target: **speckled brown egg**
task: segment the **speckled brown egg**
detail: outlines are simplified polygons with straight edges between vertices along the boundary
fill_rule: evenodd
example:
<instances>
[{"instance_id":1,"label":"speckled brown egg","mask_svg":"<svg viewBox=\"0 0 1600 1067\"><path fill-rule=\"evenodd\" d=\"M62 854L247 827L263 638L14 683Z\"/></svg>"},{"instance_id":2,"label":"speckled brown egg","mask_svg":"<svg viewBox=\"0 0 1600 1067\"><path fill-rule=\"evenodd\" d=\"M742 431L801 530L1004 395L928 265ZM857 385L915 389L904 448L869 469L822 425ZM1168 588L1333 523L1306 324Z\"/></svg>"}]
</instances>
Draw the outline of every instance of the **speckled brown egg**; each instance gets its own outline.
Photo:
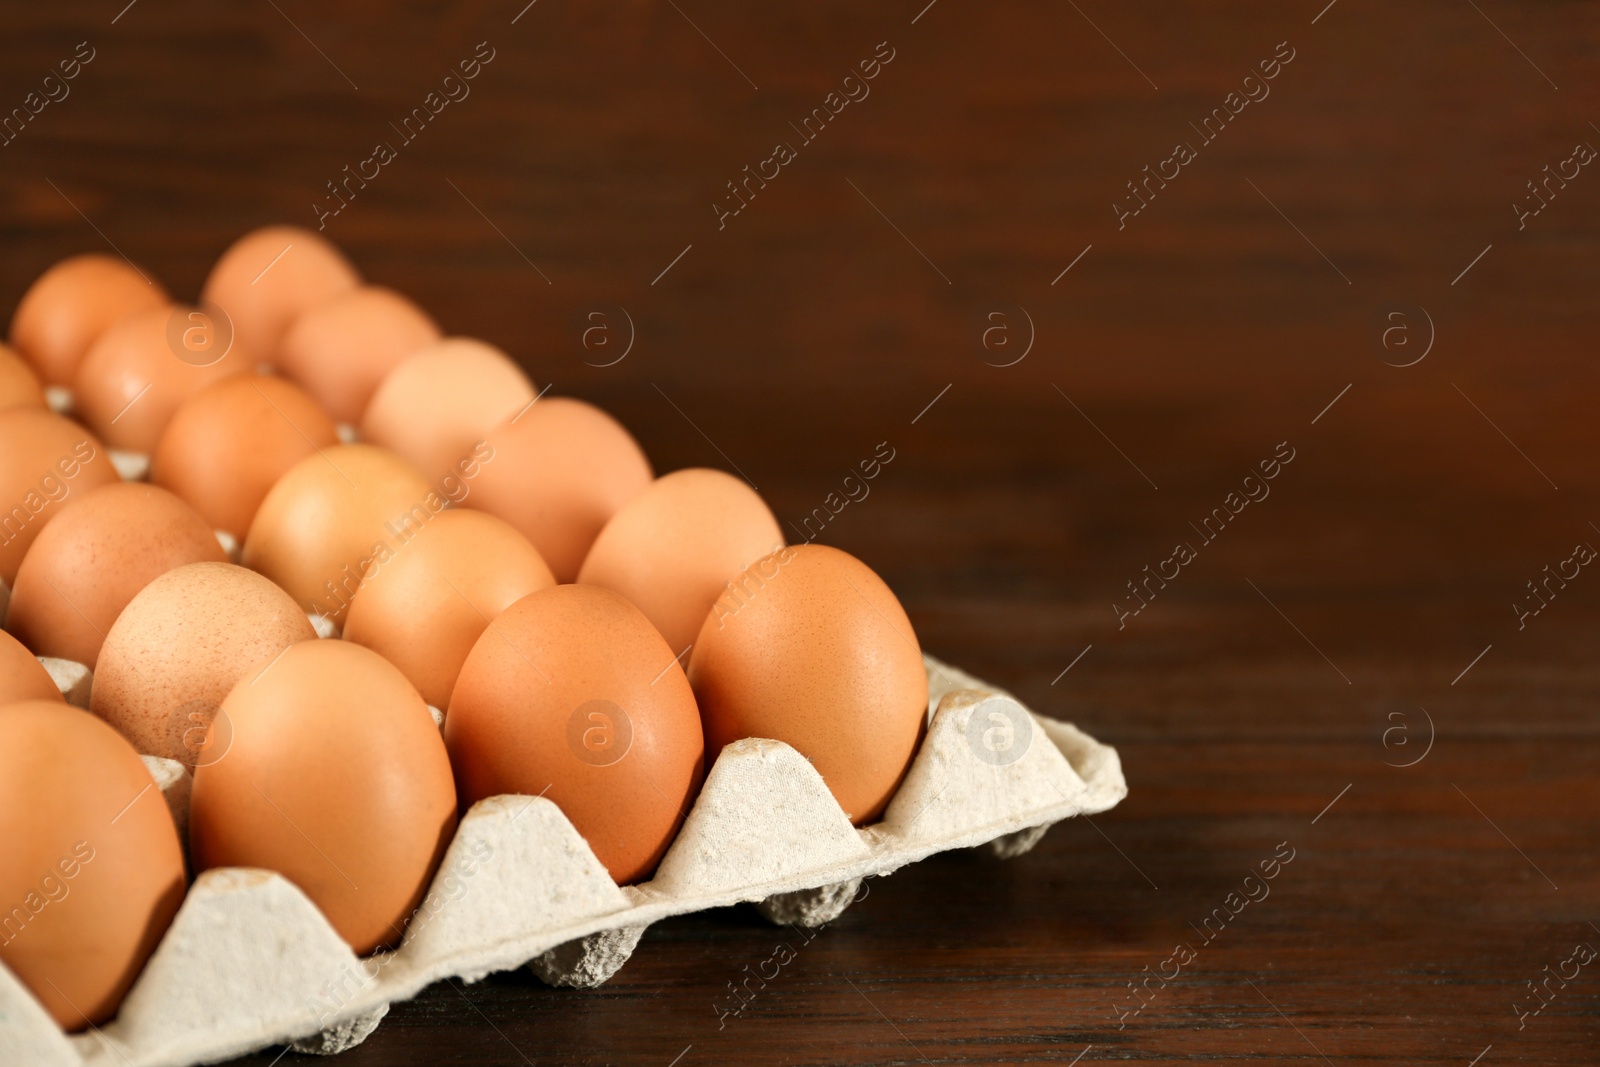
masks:
<instances>
[{"instance_id":1,"label":"speckled brown egg","mask_svg":"<svg viewBox=\"0 0 1600 1067\"><path fill-rule=\"evenodd\" d=\"M205 750L206 731L223 699L240 679L255 675L293 643L316 638L307 617L286 593L256 572L226 563L202 562L174 568L152 581L135 596L110 627L100 653L91 694L90 710L110 723L142 753L174 759L190 766L225 755L225 748Z\"/></svg>"},{"instance_id":2,"label":"speckled brown egg","mask_svg":"<svg viewBox=\"0 0 1600 1067\"><path fill-rule=\"evenodd\" d=\"M385 377L362 414L361 437L394 450L434 481L450 472L453 464L487 436L494 427L516 415L535 398L534 387L522 370L504 353L488 343L468 338L446 338L415 352Z\"/></svg>"},{"instance_id":3,"label":"speckled brown egg","mask_svg":"<svg viewBox=\"0 0 1600 1067\"><path fill-rule=\"evenodd\" d=\"M150 481L175 493L198 510L213 526L242 541L259 506L274 483L300 460L338 443L335 425L325 411L300 387L281 377L251 373L232 377L212 385L191 397L172 415L153 452Z\"/></svg>"},{"instance_id":4,"label":"speckled brown egg","mask_svg":"<svg viewBox=\"0 0 1600 1067\"><path fill-rule=\"evenodd\" d=\"M918 643L905 612L888 586L864 563L837 549L810 544L783 549L762 559L733 580L705 620L690 658L688 674L704 720L708 750L718 754L727 744L745 737L774 738L790 745L813 763L846 813L858 826L879 818L913 759L925 725L929 689Z\"/></svg>"},{"instance_id":5,"label":"speckled brown egg","mask_svg":"<svg viewBox=\"0 0 1600 1067\"><path fill-rule=\"evenodd\" d=\"M577 578L579 583L600 585L622 594L644 612L674 650L682 654L695 639L711 607L729 581L757 560L783 546L784 538L776 520L762 498L745 481L721 471L697 468L675 471L656 480L610 519L589 551Z\"/></svg>"},{"instance_id":6,"label":"speckled brown egg","mask_svg":"<svg viewBox=\"0 0 1600 1067\"><path fill-rule=\"evenodd\" d=\"M301 227L280 225L260 228L240 238L223 253L210 272L202 293L202 304L218 305L231 319L235 335L245 350L268 363L275 363L283 333L302 311L361 284L358 272L332 243L313 231Z\"/></svg>"},{"instance_id":7,"label":"speckled brown egg","mask_svg":"<svg viewBox=\"0 0 1600 1067\"><path fill-rule=\"evenodd\" d=\"M145 453L152 451L168 421L183 402L212 383L249 370L253 362L239 344L217 335L210 316L193 308L174 305L140 311L117 322L98 338L83 359L74 378L75 413L112 447Z\"/></svg>"},{"instance_id":8,"label":"speckled brown egg","mask_svg":"<svg viewBox=\"0 0 1600 1067\"><path fill-rule=\"evenodd\" d=\"M63 506L29 549L18 571L7 617L7 628L36 654L64 658L95 667L105 635L124 608L146 584L175 567L202 561L223 562L226 557L211 527L191 508L166 490L140 483L119 483L97 489Z\"/></svg>"},{"instance_id":9,"label":"speckled brown egg","mask_svg":"<svg viewBox=\"0 0 1600 1067\"><path fill-rule=\"evenodd\" d=\"M472 647L495 616L529 594L557 583L528 539L491 514L463 509L442 512L395 552L394 559L372 570L351 603L343 637L373 650L402 670L428 703L442 710L450 705L450 692Z\"/></svg>"},{"instance_id":10,"label":"speckled brown egg","mask_svg":"<svg viewBox=\"0 0 1600 1067\"><path fill-rule=\"evenodd\" d=\"M463 807L496 794L544 795L556 803L619 885L644 879L656 868L698 792L703 777L704 747L694 700L680 665L649 621L621 596L599 587L567 585L532 593L503 612L476 642L459 675L446 718L444 731Z\"/></svg>"},{"instance_id":11,"label":"speckled brown egg","mask_svg":"<svg viewBox=\"0 0 1600 1067\"><path fill-rule=\"evenodd\" d=\"M180 906L185 890L184 862L174 822L158 788L134 749L102 720L58 701L26 701L0 707L0 867L0 898L8 909L0 942L0 961L30 990L57 1024L70 1031L111 1018Z\"/></svg>"},{"instance_id":12,"label":"speckled brown egg","mask_svg":"<svg viewBox=\"0 0 1600 1067\"><path fill-rule=\"evenodd\" d=\"M165 305L169 299L161 287L121 258L99 254L82 254L60 261L38 278L22 297L11 323L10 343L29 361L47 385L71 385L80 361L101 333L127 315Z\"/></svg>"},{"instance_id":13,"label":"speckled brown egg","mask_svg":"<svg viewBox=\"0 0 1600 1067\"><path fill-rule=\"evenodd\" d=\"M0 575L8 583L14 582L25 553L46 523L69 500L74 500L93 489L120 481L104 445L82 425L47 411L25 408L0 409L0 510Z\"/></svg>"},{"instance_id":14,"label":"speckled brown egg","mask_svg":"<svg viewBox=\"0 0 1600 1067\"><path fill-rule=\"evenodd\" d=\"M339 421L356 425L379 383L407 357L440 338L440 328L416 304L391 289L363 285L303 311L286 330L276 361L283 373L301 384Z\"/></svg>"},{"instance_id":15,"label":"speckled brown egg","mask_svg":"<svg viewBox=\"0 0 1600 1067\"><path fill-rule=\"evenodd\" d=\"M232 738L225 755L196 767L190 806L190 845L195 868L254 867L278 872L304 891L358 955L399 942L456 827L456 799L444 743L420 696L397 669L371 651L342 640L299 642L259 674L241 679L225 699L214 725L226 722Z\"/></svg>"},{"instance_id":16,"label":"speckled brown egg","mask_svg":"<svg viewBox=\"0 0 1600 1067\"><path fill-rule=\"evenodd\" d=\"M595 406L570 398L545 398L494 429L486 439L492 455L472 481L464 504L507 520L534 544L560 582L573 582L590 547L610 518L652 482L651 466L636 441L620 424Z\"/></svg>"},{"instance_id":17,"label":"speckled brown egg","mask_svg":"<svg viewBox=\"0 0 1600 1067\"><path fill-rule=\"evenodd\" d=\"M372 445L346 445L325 449L300 461L276 482L258 509L243 546L242 562L283 587L303 610L341 621L367 570L391 561L396 551L444 509L446 501L409 465L389 451Z\"/></svg>"},{"instance_id":18,"label":"speckled brown egg","mask_svg":"<svg viewBox=\"0 0 1600 1067\"><path fill-rule=\"evenodd\" d=\"M0 705L26 700L63 700L59 690L50 676L38 659L10 634L0 631Z\"/></svg>"},{"instance_id":19,"label":"speckled brown egg","mask_svg":"<svg viewBox=\"0 0 1600 1067\"><path fill-rule=\"evenodd\" d=\"M46 399L41 382L32 367L13 349L5 345L0 345L0 408L23 407L42 409L46 408Z\"/></svg>"}]
</instances>

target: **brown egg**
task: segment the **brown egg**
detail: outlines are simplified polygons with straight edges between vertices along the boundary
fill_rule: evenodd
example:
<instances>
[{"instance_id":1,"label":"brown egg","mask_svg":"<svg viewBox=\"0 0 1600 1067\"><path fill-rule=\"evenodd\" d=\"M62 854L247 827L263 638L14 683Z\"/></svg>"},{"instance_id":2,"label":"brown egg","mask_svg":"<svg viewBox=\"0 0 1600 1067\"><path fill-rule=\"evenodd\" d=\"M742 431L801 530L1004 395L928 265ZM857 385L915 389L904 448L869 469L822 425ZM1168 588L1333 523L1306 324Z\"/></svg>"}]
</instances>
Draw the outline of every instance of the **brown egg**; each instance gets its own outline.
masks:
<instances>
[{"instance_id":1,"label":"brown egg","mask_svg":"<svg viewBox=\"0 0 1600 1067\"><path fill-rule=\"evenodd\" d=\"M74 381L75 413L114 448L146 453L153 450L168 421L183 402L216 381L249 371L253 360L237 343L219 333L210 315L193 308L174 305L141 311L118 321L98 338L80 364Z\"/></svg>"},{"instance_id":2,"label":"brown egg","mask_svg":"<svg viewBox=\"0 0 1600 1067\"><path fill-rule=\"evenodd\" d=\"M42 409L46 407L45 393L38 377L25 360L8 346L0 345L0 408L23 407Z\"/></svg>"},{"instance_id":3,"label":"brown egg","mask_svg":"<svg viewBox=\"0 0 1600 1067\"><path fill-rule=\"evenodd\" d=\"M23 700L46 700L63 701L63 697L53 680L38 659L10 634L0 631L0 706Z\"/></svg>"},{"instance_id":4,"label":"brown egg","mask_svg":"<svg viewBox=\"0 0 1600 1067\"><path fill-rule=\"evenodd\" d=\"M163 797L135 750L100 719L60 702L32 700L0 707L0 866L0 899L8 910L0 934L0 960L30 990L56 1022L69 1031L110 1019L177 912L185 891L184 863L178 835Z\"/></svg>"},{"instance_id":5,"label":"brown egg","mask_svg":"<svg viewBox=\"0 0 1600 1067\"><path fill-rule=\"evenodd\" d=\"M509 524L484 513L464 509L444 511L425 525L419 534L398 547L392 560L372 569L352 601L343 637L374 650L401 669L429 704L446 709L460 668L489 622L524 595L555 585L554 577L531 544Z\"/></svg>"},{"instance_id":6,"label":"brown egg","mask_svg":"<svg viewBox=\"0 0 1600 1067\"><path fill-rule=\"evenodd\" d=\"M75 499L93 489L120 481L104 445L81 425L46 411L24 408L0 409L0 510L0 578L13 583L23 557L47 521L58 512L65 501Z\"/></svg>"},{"instance_id":7,"label":"brown egg","mask_svg":"<svg viewBox=\"0 0 1600 1067\"><path fill-rule=\"evenodd\" d=\"M304 310L361 284L358 272L335 246L313 231L294 226L269 226L250 232L228 248L213 267L203 289L202 303L220 307L232 321L234 334L246 351L269 363L275 362L282 337L292 320Z\"/></svg>"},{"instance_id":8,"label":"brown egg","mask_svg":"<svg viewBox=\"0 0 1600 1067\"><path fill-rule=\"evenodd\" d=\"M622 594L642 610L680 656L695 639L711 607L731 579L759 559L784 545L782 533L768 506L747 483L720 470L685 469L662 476L612 516L587 554L577 582L602 586Z\"/></svg>"},{"instance_id":9,"label":"brown egg","mask_svg":"<svg viewBox=\"0 0 1600 1067\"><path fill-rule=\"evenodd\" d=\"M463 807L496 794L546 795L559 806L616 882L623 885L646 878L659 863L698 792L703 775L704 747L694 700L680 665L647 619L621 596L597 587L567 585L535 592L509 607L482 633L459 674L446 719L445 734Z\"/></svg>"},{"instance_id":10,"label":"brown egg","mask_svg":"<svg viewBox=\"0 0 1600 1067\"><path fill-rule=\"evenodd\" d=\"M210 526L189 506L167 491L141 483L120 483L98 489L64 505L29 549L17 574L7 617L7 628L36 654L73 660L94 668L107 631L134 596L148 583L175 567L202 561L225 562L226 556Z\"/></svg>"},{"instance_id":11,"label":"brown egg","mask_svg":"<svg viewBox=\"0 0 1600 1067\"><path fill-rule=\"evenodd\" d=\"M356 425L379 383L410 354L440 339L439 327L416 304L390 289L365 285L311 307L294 320L284 336L276 363L286 375L300 383L339 421Z\"/></svg>"},{"instance_id":12,"label":"brown egg","mask_svg":"<svg viewBox=\"0 0 1600 1067\"><path fill-rule=\"evenodd\" d=\"M325 449L300 461L276 482L258 509L243 546L242 562L283 587L303 610L341 620L367 569L388 562L404 540L414 536L445 507L445 500L409 465L389 451L370 445L346 445Z\"/></svg>"},{"instance_id":13,"label":"brown egg","mask_svg":"<svg viewBox=\"0 0 1600 1067\"><path fill-rule=\"evenodd\" d=\"M446 338L415 352L385 377L363 413L360 427L363 438L396 451L431 479L438 479L499 424L515 416L535 398L534 386L516 364L498 348L470 338Z\"/></svg>"},{"instance_id":14,"label":"brown egg","mask_svg":"<svg viewBox=\"0 0 1600 1067\"><path fill-rule=\"evenodd\" d=\"M226 722L232 738L225 755L196 767L190 809L190 845L195 868L248 867L277 871L304 891L358 955L398 943L456 829L456 799L444 743L420 696L398 670L371 651L341 640L298 642L257 676L242 678L225 699L215 723Z\"/></svg>"},{"instance_id":15,"label":"brown egg","mask_svg":"<svg viewBox=\"0 0 1600 1067\"><path fill-rule=\"evenodd\" d=\"M256 512L272 485L290 468L319 449L334 447L339 442L333 421L306 392L285 378L255 373L235 376L214 384L191 397L173 414L153 453L150 480L182 497L215 527L242 541Z\"/></svg>"},{"instance_id":16,"label":"brown egg","mask_svg":"<svg viewBox=\"0 0 1600 1067\"><path fill-rule=\"evenodd\" d=\"M127 315L165 305L169 301L164 290L121 258L99 254L83 254L60 261L38 278L23 296L11 321L10 343L32 364L46 384L71 385L82 357L103 331Z\"/></svg>"},{"instance_id":17,"label":"brown egg","mask_svg":"<svg viewBox=\"0 0 1600 1067\"><path fill-rule=\"evenodd\" d=\"M536 403L487 435L490 452L469 487L466 505L496 515L514 525L534 544L560 582L573 582L590 547L610 517L651 484L651 466L635 440L616 421L595 406L570 398L547 398Z\"/></svg>"},{"instance_id":18,"label":"brown egg","mask_svg":"<svg viewBox=\"0 0 1600 1067\"><path fill-rule=\"evenodd\" d=\"M774 552L735 578L707 616L690 657L688 676L699 702L709 751L718 753L731 742L747 737L777 739L790 745L815 765L844 811L860 826L880 816L914 757L927 717L928 686L920 649L905 612L890 589L867 565L837 549L810 544Z\"/></svg>"},{"instance_id":19,"label":"brown egg","mask_svg":"<svg viewBox=\"0 0 1600 1067\"><path fill-rule=\"evenodd\" d=\"M109 629L95 671L89 707L131 741L141 753L174 759L191 766L225 755L227 737L215 737L217 749L203 749L207 730L219 705L238 681L253 676L293 643L316 638L307 617L287 594L258 573L226 563L202 562L174 568L146 585L129 603Z\"/></svg>"}]
</instances>

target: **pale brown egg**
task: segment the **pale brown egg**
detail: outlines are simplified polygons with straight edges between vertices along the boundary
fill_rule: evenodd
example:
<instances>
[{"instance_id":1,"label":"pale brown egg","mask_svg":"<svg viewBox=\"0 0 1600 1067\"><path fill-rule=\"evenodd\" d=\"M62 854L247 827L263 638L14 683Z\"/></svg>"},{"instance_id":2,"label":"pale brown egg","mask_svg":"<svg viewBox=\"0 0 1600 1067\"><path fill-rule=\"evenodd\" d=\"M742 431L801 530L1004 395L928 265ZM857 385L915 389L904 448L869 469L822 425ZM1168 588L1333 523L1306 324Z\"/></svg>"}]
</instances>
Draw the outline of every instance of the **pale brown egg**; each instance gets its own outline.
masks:
<instances>
[{"instance_id":1,"label":"pale brown egg","mask_svg":"<svg viewBox=\"0 0 1600 1067\"><path fill-rule=\"evenodd\" d=\"M63 503L93 489L120 481L105 446L85 427L47 411L25 408L0 409L0 579L14 583L22 558L48 520L62 507Z\"/></svg>"},{"instance_id":2,"label":"pale brown egg","mask_svg":"<svg viewBox=\"0 0 1600 1067\"><path fill-rule=\"evenodd\" d=\"M409 917L419 904L456 826L456 799L445 745L420 696L397 669L371 651L338 639L298 642L258 675L242 678L224 700L212 729L225 723L232 736L225 755L196 767L191 798L189 838L195 868L248 867L276 871L303 890L358 955L400 942Z\"/></svg>"},{"instance_id":3,"label":"pale brown egg","mask_svg":"<svg viewBox=\"0 0 1600 1067\"><path fill-rule=\"evenodd\" d=\"M534 387L522 370L505 354L490 344L469 338L446 338L416 351L384 378L364 412L360 426L363 439L392 449L434 481L443 476L497 425L510 419L535 399Z\"/></svg>"},{"instance_id":4,"label":"pale brown egg","mask_svg":"<svg viewBox=\"0 0 1600 1067\"><path fill-rule=\"evenodd\" d=\"M276 362L282 372L304 386L338 421L356 425L379 383L409 355L439 339L441 330L415 303L390 289L363 285L309 308L293 321L283 338Z\"/></svg>"},{"instance_id":5,"label":"pale brown egg","mask_svg":"<svg viewBox=\"0 0 1600 1067\"><path fill-rule=\"evenodd\" d=\"M121 258L99 254L82 254L60 261L39 277L22 297L11 322L10 341L48 385L71 385L81 359L101 333L126 315L165 305L169 301L164 289Z\"/></svg>"},{"instance_id":6,"label":"pale brown egg","mask_svg":"<svg viewBox=\"0 0 1600 1067\"><path fill-rule=\"evenodd\" d=\"M75 413L113 447L143 453L152 452L169 419L183 402L214 382L248 371L254 363L237 342L219 333L211 316L194 308L172 305L137 312L112 325L95 341L79 366L74 382Z\"/></svg>"},{"instance_id":7,"label":"pale brown egg","mask_svg":"<svg viewBox=\"0 0 1600 1067\"><path fill-rule=\"evenodd\" d=\"M17 352L8 346L0 344L0 408L23 407L43 409L47 406L44 391L36 372Z\"/></svg>"},{"instance_id":8,"label":"pale brown egg","mask_svg":"<svg viewBox=\"0 0 1600 1067\"><path fill-rule=\"evenodd\" d=\"M275 483L258 510L244 542L241 562L282 586L303 610L341 621L367 569L389 562L397 549L444 509L446 501L408 464L387 450L371 445L346 445L325 449L300 461Z\"/></svg>"},{"instance_id":9,"label":"pale brown egg","mask_svg":"<svg viewBox=\"0 0 1600 1067\"><path fill-rule=\"evenodd\" d=\"M642 880L655 870L698 792L704 772L704 743L693 697L680 665L649 621L621 596L598 587L565 585L530 594L500 614L478 639L458 677L444 727L462 806L499 794L544 795L556 803L619 885Z\"/></svg>"},{"instance_id":10,"label":"pale brown egg","mask_svg":"<svg viewBox=\"0 0 1600 1067\"><path fill-rule=\"evenodd\" d=\"M335 425L325 411L300 387L281 377L253 373L231 377L208 387L191 397L173 414L153 451L150 482L168 489L195 507L213 526L242 541L259 506L274 483L295 464L320 449L334 447L338 442Z\"/></svg>"},{"instance_id":11,"label":"pale brown egg","mask_svg":"<svg viewBox=\"0 0 1600 1067\"><path fill-rule=\"evenodd\" d=\"M305 310L361 284L358 272L332 243L310 230L294 226L279 225L261 228L244 235L226 250L213 267L202 291L202 303L218 306L231 320L234 333L245 350L264 362L275 363L281 338L294 318Z\"/></svg>"},{"instance_id":12,"label":"pale brown egg","mask_svg":"<svg viewBox=\"0 0 1600 1067\"><path fill-rule=\"evenodd\" d=\"M178 566L203 561L223 562L227 558L212 529L192 508L166 490L140 483L120 483L99 488L63 506L29 549L15 578L6 627L35 654L64 658L95 667L104 637L124 608L147 583Z\"/></svg>"},{"instance_id":13,"label":"pale brown egg","mask_svg":"<svg viewBox=\"0 0 1600 1067\"><path fill-rule=\"evenodd\" d=\"M202 562L176 567L150 582L128 604L109 629L95 672L89 707L131 741L141 753L175 759L191 767L226 754L227 737L214 737L218 748L205 749L206 730L223 700L239 680L254 676L292 644L316 637L305 614L286 593L256 572L226 563Z\"/></svg>"},{"instance_id":14,"label":"pale brown egg","mask_svg":"<svg viewBox=\"0 0 1600 1067\"><path fill-rule=\"evenodd\" d=\"M621 425L597 407L575 399L547 397L488 434L489 455L467 487L466 506L492 513L512 524L532 542L560 582L573 582L591 545L613 515L648 486L653 478L650 465L636 441Z\"/></svg>"},{"instance_id":15,"label":"pale brown egg","mask_svg":"<svg viewBox=\"0 0 1600 1067\"><path fill-rule=\"evenodd\" d=\"M695 639L710 609L729 581L760 558L783 546L784 538L776 520L762 498L745 481L721 471L697 468L672 472L656 480L610 519L586 556L576 581L614 589L642 610L680 657Z\"/></svg>"},{"instance_id":16,"label":"pale brown egg","mask_svg":"<svg viewBox=\"0 0 1600 1067\"><path fill-rule=\"evenodd\" d=\"M556 584L547 566L532 545L510 525L485 513L464 509L444 511L425 525L420 533L397 548L393 559L371 570L351 604L343 635L348 640L373 649L400 668L433 707L446 709L459 669L484 629L506 608L527 594Z\"/></svg>"},{"instance_id":17,"label":"pale brown egg","mask_svg":"<svg viewBox=\"0 0 1600 1067\"><path fill-rule=\"evenodd\" d=\"M174 821L151 775L131 745L100 719L58 701L29 700L0 707L0 867L0 898L8 909L0 936L0 961L30 990L57 1024L70 1031L110 1019L174 917L185 893L184 861Z\"/></svg>"},{"instance_id":18,"label":"pale brown egg","mask_svg":"<svg viewBox=\"0 0 1600 1067\"><path fill-rule=\"evenodd\" d=\"M23 700L49 700L60 701L64 699L55 683L38 659L10 634L0 631L0 706Z\"/></svg>"},{"instance_id":19,"label":"pale brown egg","mask_svg":"<svg viewBox=\"0 0 1600 1067\"><path fill-rule=\"evenodd\" d=\"M858 826L879 818L913 759L925 726L929 689L918 643L905 612L888 586L865 564L838 549L812 544L783 549L762 559L733 580L705 620L690 657L688 674L704 721L708 751L719 753L728 743L750 736L784 741L813 763L841 806Z\"/></svg>"}]
</instances>

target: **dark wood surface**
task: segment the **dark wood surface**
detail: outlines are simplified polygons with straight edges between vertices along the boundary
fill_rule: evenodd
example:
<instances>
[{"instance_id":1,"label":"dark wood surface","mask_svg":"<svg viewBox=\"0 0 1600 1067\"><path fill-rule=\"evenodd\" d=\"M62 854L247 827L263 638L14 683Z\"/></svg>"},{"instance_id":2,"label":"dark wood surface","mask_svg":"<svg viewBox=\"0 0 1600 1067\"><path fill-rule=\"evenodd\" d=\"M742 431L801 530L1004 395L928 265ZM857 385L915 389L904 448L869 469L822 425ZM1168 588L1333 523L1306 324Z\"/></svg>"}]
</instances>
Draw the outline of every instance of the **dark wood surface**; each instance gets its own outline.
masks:
<instances>
[{"instance_id":1,"label":"dark wood surface","mask_svg":"<svg viewBox=\"0 0 1600 1067\"><path fill-rule=\"evenodd\" d=\"M659 923L615 979L595 992L552 991L523 972L427 989L342 1061L353 1064L1207 1062L1458 1064L1591 1064L1600 1045L1600 969L1588 966L1523 1026L1514 1007L1581 942L1600 947L1599 577L1583 571L1518 629L1526 583L1600 538L1595 389L1598 170L1587 166L1519 230L1524 184L1599 139L1594 5L1576 3L1072 4L741 5L709 2L511 3L199 3L66 0L0 12L0 106L12 107L85 38L97 58L0 156L0 295L8 305L53 258L113 244L187 297L234 235L265 221L311 222L323 183L356 162L483 40L496 58L327 228L371 277L418 297L451 330L500 343L558 392L603 402L637 433L659 468L737 465L795 523L883 440L898 458L822 535L877 567L903 599L925 647L1119 747L1132 793L1113 813L1058 826L1023 859L944 854L870 884L871 894L806 944L742 907ZM710 206L883 40L896 57L724 230ZM1121 630L1112 605L1285 440L1296 459ZM1129 983L1158 968L1282 841L1295 860L1136 1017ZM1190 130L1282 42L1295 57L1211 144ZM1198 156L1120 231L1111 204L1184 139ZM622 363L580 345L579 322L601 303L627 309L637 340ZM740 1015L718 1028L717 998L785 940L797 955ZM1412 346L1383 348L1380 315L1404 304ZM983 348L981 328L1003 320L1012 346Z\"/></svg>"}]
</instances>

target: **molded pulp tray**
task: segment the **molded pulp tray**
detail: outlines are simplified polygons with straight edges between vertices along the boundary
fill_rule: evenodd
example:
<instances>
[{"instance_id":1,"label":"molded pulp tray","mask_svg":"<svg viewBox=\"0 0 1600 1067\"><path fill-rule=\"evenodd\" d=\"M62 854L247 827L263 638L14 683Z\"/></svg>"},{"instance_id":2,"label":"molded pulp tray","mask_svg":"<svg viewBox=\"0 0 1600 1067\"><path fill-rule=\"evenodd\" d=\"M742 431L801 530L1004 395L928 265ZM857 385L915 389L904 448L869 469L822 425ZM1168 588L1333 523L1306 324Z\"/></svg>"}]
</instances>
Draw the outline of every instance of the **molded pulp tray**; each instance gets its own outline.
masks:
<instances>
[{"instance_id":1,"label":"molded pulp tray","mask_svg":"<svg viewBox=\"0 0 1600 1067\"><path fill-rule=\"evenodd\" d=\"M782 742L749 738L728 746L717 758L678 836L649 883L618 888L553 801L504 795L479 802L465 815L400 949L359 960L298 888L273 872L219 868L202 873L112 1023L68 1038L6 968L0 964L0 1062L35 1067L177 1067L226 1059L289 1041L302 1051L333 1053L358 1043L374 1030L389 1006L448 976L471 981L527 963L552 985L597 986L622 966L648 924L669 916L751 900L773 921L821 925L845 910L863 877L883 875L934 853L988 843L1002 857L1026 852L1056 820L1112 808L1127 792L1117 753L1069 724L1031 715L1015 698L927 656L933 719L907 776L879 824L853 828L812 765ZM189 775L179 763L145 757L180 823L185 824Z\"/></svg>"}]
</instances>

